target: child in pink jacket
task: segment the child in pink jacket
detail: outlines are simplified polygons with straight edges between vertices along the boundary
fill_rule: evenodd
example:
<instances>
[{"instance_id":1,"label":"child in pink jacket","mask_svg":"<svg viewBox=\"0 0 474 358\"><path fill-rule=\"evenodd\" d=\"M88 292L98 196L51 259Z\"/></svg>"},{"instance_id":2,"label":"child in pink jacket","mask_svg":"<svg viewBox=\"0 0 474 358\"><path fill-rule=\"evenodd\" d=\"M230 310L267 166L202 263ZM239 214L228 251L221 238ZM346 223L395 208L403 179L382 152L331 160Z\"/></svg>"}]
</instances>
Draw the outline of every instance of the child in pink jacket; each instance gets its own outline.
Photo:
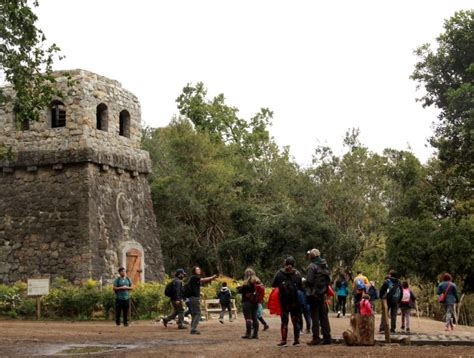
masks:
<instances>
[{"instance_id":1,"label":"child in pink jacket","mask_svg":"<svg viewBox=\"0 0 474 358\"><path fill-rule=\"evenodd\" d=\"M361 315L367 315L369 316L373 314L372 307L370 301L370 297L368 294L364 294L361 301L359 303L359 311Z\"/></svg>"}]
</instances>

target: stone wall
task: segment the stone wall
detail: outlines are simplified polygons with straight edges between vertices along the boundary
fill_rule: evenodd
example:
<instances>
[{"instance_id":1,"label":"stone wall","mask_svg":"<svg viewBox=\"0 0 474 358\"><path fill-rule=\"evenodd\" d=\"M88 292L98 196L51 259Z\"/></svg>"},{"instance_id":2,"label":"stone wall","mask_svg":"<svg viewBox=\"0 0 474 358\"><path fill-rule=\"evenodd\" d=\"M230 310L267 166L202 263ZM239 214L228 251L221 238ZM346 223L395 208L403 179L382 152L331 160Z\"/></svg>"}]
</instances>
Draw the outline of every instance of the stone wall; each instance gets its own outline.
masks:
<instances>
[{"instance_id":1,"label":"stone wall","mask_svg":"<svg viewBox=\"0 0 474 358\"><path fill-rule=\"evenodd\" d=\"M119 266L126 266L125 257L125 245L134 243L143 250L145 266L142 279L151 280L163 279L164 273L160 243L158 239L156 222L153 211L149 186L145 175L93 163L77 163L53 166L41 166L34 169L17 168L11 173L0 172L0 192L2 196L0 203L0 282L13 282L41 275L62 276L77 282L87 278L102 279L108 282L114 277Z\"/></svg>"},{"instance_id":2,"label":"stone wall","mask_svg":"<svg viewBox=\"0 0 474 358\"><path fill-rule=\"evenodd\" d=\"M61 275L72 280L77 280L88 276L90 272L88 222L88 197L87 193L88 179L85 164L66 167L62 170L55 170L51 167L41 167L34 171L29 171L25 168L19 168L11 173L0 173L0 282L12 282L45 274Z\"/></svg>"}]
</instances>

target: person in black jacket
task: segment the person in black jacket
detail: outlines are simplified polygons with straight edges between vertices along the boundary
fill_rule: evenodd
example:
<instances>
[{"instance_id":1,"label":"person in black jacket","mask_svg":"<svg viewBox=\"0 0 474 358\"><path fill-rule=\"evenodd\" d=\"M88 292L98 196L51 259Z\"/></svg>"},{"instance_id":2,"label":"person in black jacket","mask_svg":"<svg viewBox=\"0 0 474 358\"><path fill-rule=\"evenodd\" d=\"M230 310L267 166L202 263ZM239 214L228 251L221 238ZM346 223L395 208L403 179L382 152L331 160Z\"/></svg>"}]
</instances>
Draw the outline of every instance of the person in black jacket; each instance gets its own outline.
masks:
<instances>
[{"instance_id":1,"label":"person in black jacket","mask_svg":"<svg viewBox=\"0 0 474 358\"><path fill-rule=\"evenodd\" d=\"M390 316L390 332L395 334L396 328L396 323L399 304L402 294L402 289L400 281L398 279L398 273L394 270L390 270L379 292L379 297L382 299L386 299L387 303L388 313ZM382 319L381 321L379 333L384 333L384 320Z\"/></svg>"},{"instance_id":2,"label":"person in black jacket","mask_svg":"<svg viewBox=\"0 0 474 358\"><path fill-rule=\"evenodd\" d=\"M281 318L281 342L277 345L282 346L287 346L287 341L289 318L291 314L291 320L293 325L294 339L293 345L300 345L299 337L302 325L301 318L301 307L298 298L298 290L303 290L301 274L295 269L295 259L290 256L284 261L284 267L277 272L273 280L272 287L279 287L279 298L282 311Z\"/></svg>"},{"instance_id":3,"label":"person in black jacket","mask_svg":"<svg viewBox=\"0 0 474 358\"><path fill-rule=\"evenodd\" d=\"M330 326L328 316L328 307L326 302L328 285L330 284L330 279L329 270L325 259L320 258L320 251L316 249L313 249L308 252L310 263L307 270L306 291L311 308L312 314L312 340L306 344L311 346L321 344L320 333L320 326L322 331L323 339L322 344L331 344Z\"/></svg>"},{"instance_id":4,"label":"person in black jacket","mask_svg":"<svg viewBox=\"0 0 474 358\"><path fill-rule=\"evenodd\" d=\"M171 303L173 307L173 312L167 316L162 318L162 323L166 328L168 322L178 317L178 329L185 329L184 322L183 294L183 280L186 274L183 269L177 269L175 273L175 277L172 284L173 285L172 296L170 297Z\"/></svg>"},{"instance_id":5,"label":"person in black jacket","mask_svg":"<svg viewBox=\"0 0 474 358\"><path fill-rule=\"evenodd\" d=\"M246 332L244 336L241 337L244 339L258 339L259 324L257 314L258 307L258 303L256 298L256 294L255 285L259 280L256 275L254 270L247 268L244 274L244 282L242 286L237 287L238 294L242 294L242 300L243 312L246 324Z\"/></svg>"}]
</instances>

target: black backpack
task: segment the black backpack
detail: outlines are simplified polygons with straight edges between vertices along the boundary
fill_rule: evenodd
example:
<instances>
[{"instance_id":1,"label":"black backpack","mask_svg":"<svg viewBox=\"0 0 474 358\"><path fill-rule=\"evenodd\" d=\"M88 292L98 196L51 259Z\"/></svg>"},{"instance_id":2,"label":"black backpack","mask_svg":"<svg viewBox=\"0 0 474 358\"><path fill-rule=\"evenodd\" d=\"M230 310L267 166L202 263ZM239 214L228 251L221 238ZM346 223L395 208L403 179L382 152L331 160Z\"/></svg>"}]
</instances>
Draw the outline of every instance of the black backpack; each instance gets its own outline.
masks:
<instances>
[{"instance_id":1,"label":"black backpack","mask_svg":"<svg viewBox=\"0 0 474 358\"><path fill-rule=\"evenodd\" d=\"M298 289L296 281L297 275L293 273L289 274L285 273L285 277L283 281L281 283L279 287L279 294L281 299L285 302L292 302L297 301L298 297Z\"/></svg>"},{"instance_id":2,"label":"black backpack","mask_svg":"<svg viewBox=\"0 0 474 358\"><path fill-rule=\"evenodd\" d=\"M314 272L314 282L312 282L312 295L320 297L327 293L328 286L330 282L330 277L329 270L325 267L319 264L313 264L311 268Z\"/></svg>"},{"instance_id":3,"label":"black backpack","mask_svg":"<svg viewBox=\"0 0 474 358\"><path fill-rule=\"evenodd\" d=\"M176 280L173 280L166 285L164 293L167 297L171 298L176 294L175 281Z\"/></svg>"}]
</instances>

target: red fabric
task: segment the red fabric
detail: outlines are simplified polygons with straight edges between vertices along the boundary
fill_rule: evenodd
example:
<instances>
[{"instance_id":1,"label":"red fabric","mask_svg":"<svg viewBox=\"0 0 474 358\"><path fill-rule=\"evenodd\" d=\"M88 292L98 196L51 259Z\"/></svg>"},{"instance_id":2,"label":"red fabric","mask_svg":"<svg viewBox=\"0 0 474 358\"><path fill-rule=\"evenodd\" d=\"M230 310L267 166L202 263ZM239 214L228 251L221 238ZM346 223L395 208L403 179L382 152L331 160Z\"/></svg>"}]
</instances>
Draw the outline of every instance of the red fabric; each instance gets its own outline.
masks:
<instances>
[{"instance_id":1,"label":"red fabric","mask_svg":"<svg viewBox=\"0 0 474 358\"><path fill-rule=\"evenodd\" d=\"M279 288L273 288L270 294L268 301L268 308L271 314L281 315L282 311L280 302L279 297Z\"/></svg>"},{"instance_id":2,"label":"red fabric","mask_svg":"<svg viewBox=\"0 0 474 358\"><path fill-rule=\"evenodd\" d=\"M361 315L371 315L373 314L371 305L369 300L365 299L362 299L359 304L360 312Z\"/></svg>"},{"instance_id":3,"label":"red fabric","mask_svg":"<svg viewBox=\"0 0 474 358\"><path fill-rule=\"evenodd\" d=\"M328 297L334 297L335 295L335 293L331 285L328 285L327 294Z\"/></svg>"},{"instance_id":4,"label":"red fabric","mask_svg":"<svg viewBox=\"0 0 474 358\"><path fill-rule=\"evenodd\" d=\"M257 303L262 303L265 295L265 288L263 284L255 284L254 287L255 290Z\"/></svg>"}]
</instances>

